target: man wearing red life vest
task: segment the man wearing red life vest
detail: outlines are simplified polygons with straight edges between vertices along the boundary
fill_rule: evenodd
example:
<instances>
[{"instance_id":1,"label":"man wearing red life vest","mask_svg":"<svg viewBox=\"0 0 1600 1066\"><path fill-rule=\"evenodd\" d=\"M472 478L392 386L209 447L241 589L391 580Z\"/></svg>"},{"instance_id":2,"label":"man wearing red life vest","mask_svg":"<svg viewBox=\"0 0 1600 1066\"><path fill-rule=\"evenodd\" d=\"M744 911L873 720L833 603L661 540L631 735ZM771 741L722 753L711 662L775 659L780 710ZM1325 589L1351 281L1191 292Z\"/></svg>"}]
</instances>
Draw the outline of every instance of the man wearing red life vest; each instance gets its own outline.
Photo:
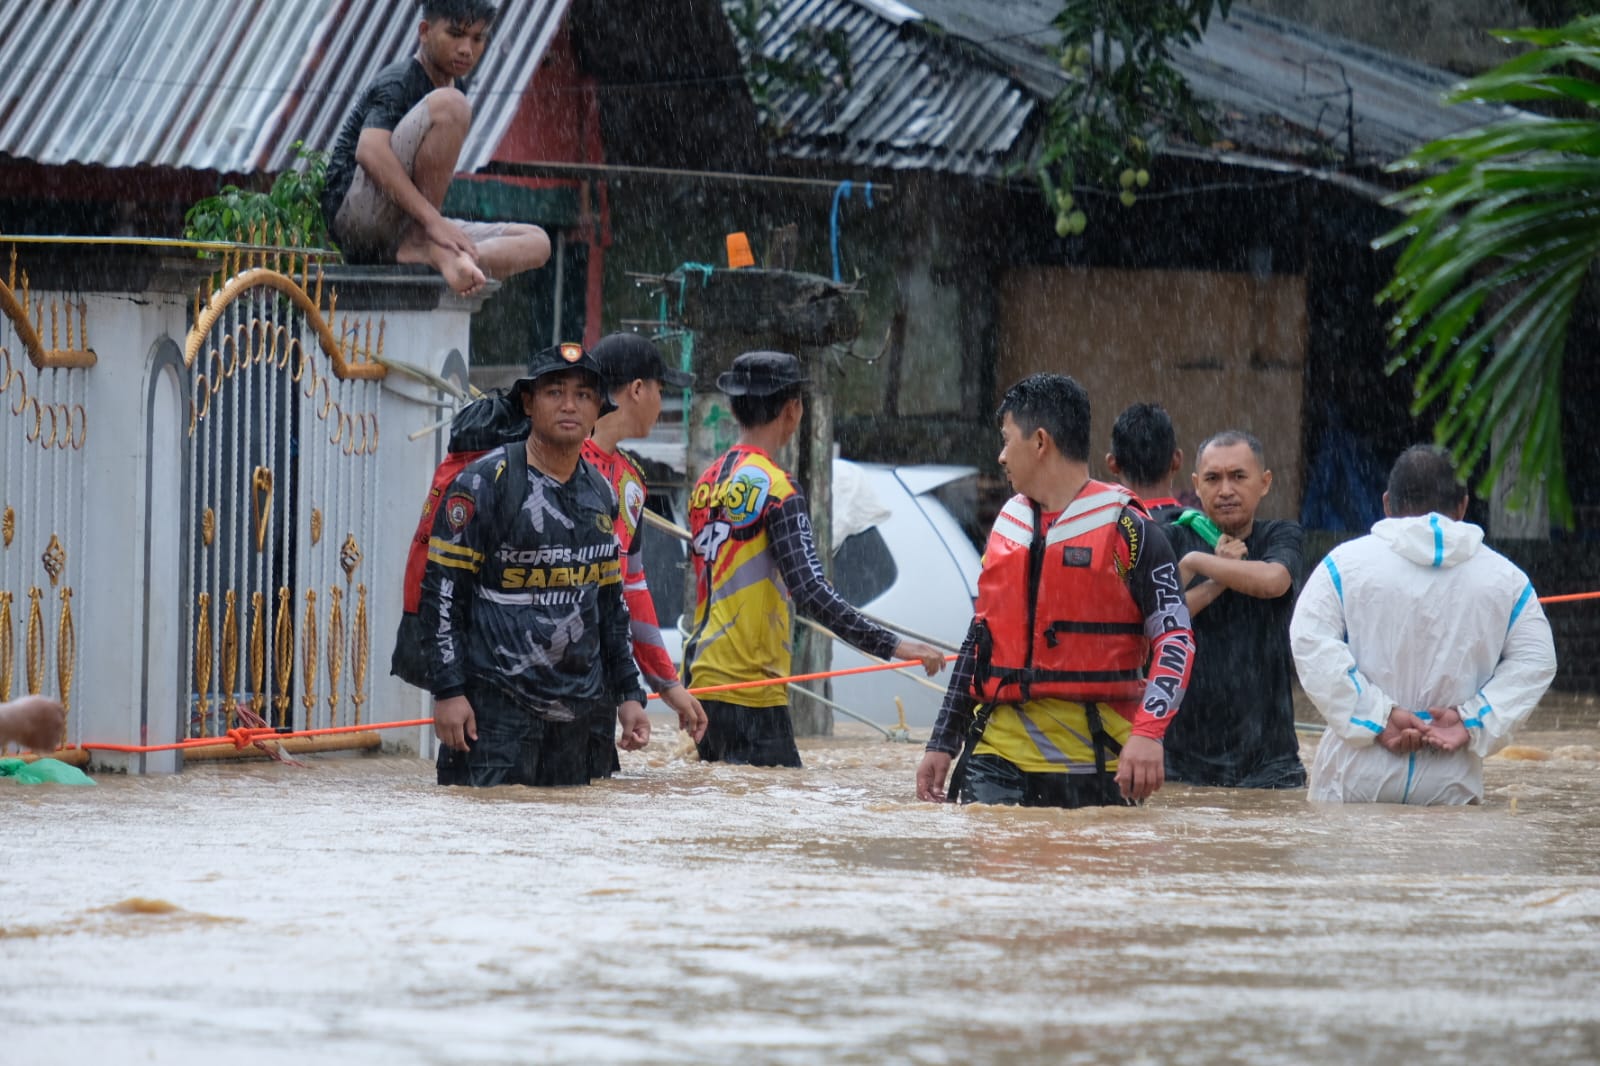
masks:
<instances>
[{"instance_id":1,"label":"man wearing red life vest","mask_svg":"<svg viewBox=\"0 0 1600 1066\"><path fill-rule=\"evenodd\" d=\"M1017 493L998 515L986 547L974 620L956 662L945 701L917 774L918 797L937 802L946 799L946 780L956 754L963 754L952 796L963 802L1062 807L1129 805L1150 797L1164 782L1163 734L1181 706L1195 647L1173 552L1161 530L1127 489L1090 479L1087 469L1091 404L1083 387L1063 374L1035 374L1010 388L999 409L1003 445L999 459Z\"/></svg>"},{"instance_id":2,"label":"man wearing red life vest","mask_svg":"<svg viewBox=\"0 0 1600 1066\"><path fill-rule=\"evenodd\" d=\"M693 376L666 366L656 345L638 333L620 332L602 337L589 352L600 368L613 409L600 417L590 438L583 445L582 457L610 482L619 500L619 519L616 529L623 565L623 596L629 612L634 657L647 683L677 715L680 728L699 741L706 730L706 715L698 699L684 688L662 638L638 545L648 489L640 469L618 446L624 440L645 437L661 415L663 387L678 389L693 387ZM615 716L594 715L593 776L606 777L620 769L614 741Z\"/></svg>"}]
</instances>

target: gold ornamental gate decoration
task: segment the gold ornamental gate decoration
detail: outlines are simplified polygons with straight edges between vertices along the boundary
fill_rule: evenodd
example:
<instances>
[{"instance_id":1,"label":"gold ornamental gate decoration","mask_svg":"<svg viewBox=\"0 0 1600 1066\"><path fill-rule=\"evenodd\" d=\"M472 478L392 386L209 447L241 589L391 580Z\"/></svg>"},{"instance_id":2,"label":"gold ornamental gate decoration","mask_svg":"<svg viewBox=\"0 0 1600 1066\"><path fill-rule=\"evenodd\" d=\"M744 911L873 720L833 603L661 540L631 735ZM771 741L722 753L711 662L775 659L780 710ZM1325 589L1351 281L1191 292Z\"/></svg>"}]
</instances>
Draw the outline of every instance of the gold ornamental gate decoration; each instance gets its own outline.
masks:
<instances>
[{"instance_id":1,"label":"gold ornamental gate decoration","mask_svg":"<svg viewBox=\"0 0 1600 1066\"><path fill-rule=\"evenodd\" d=\"M192 387L187 412L188 633L187 672L191 691L187 737L219 736L237 725L264 724L301 730L360 724L368 694L370 643L365 557L374 538L384 322L338 315L336 295L329 289L325 308L321 261L297 253L238 250L224 255L219 284L209 281L196 299L183 353Z\"/></svg>"},{"instance_id":2,"label":"gold ornamental gate decoration","mask_svg":"<svg viewBox=\"0 0 1600 1066\"><path fill-rule=\"evenodd\" d=\"M20 270L14 243L0 285L0 488L0 701L26 693L53 695L68 709L68 719L61 740L66 743L74 727L72 700L78 654L74 616L75 575L81 573L86 501L72 488L84 484L84 446L88 436L87 376L98 360L89 342L87 304L59 293L35 294L27 270Z\"/></svg>"}]
</instances>

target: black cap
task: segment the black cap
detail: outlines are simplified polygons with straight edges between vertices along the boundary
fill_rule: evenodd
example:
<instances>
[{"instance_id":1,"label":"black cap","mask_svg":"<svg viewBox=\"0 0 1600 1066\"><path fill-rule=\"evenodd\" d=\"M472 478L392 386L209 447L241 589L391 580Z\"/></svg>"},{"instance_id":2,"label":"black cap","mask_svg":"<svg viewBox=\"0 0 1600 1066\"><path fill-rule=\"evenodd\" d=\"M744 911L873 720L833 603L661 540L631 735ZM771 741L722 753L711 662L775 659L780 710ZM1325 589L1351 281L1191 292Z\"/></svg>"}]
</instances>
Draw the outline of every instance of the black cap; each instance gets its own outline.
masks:
<instances>
[{"instance_id":1,"label":"black cap","mask_svg":"<svg viewBox=\"0 0 1600 1066\"><path fill-rule=\"evenodd\" d=\"M579 369L592 374L598 386L604 382L604 375L594 359L580 344L569 342L552 346L534 354L531 358L522 376L512 384L510 394L518 397L524 388L539 378L551 373L573 369Z\"/></svg>"},{"instance_id":2,"label":"black cap","mask_svg":"<svg viewBox=\"0 0 1600 1066\"><path fill-rule=\"evenodd\" d=\"M740 355L733 361L731 369L718 376L716 383L718 390L729 396L749 395L758 396L772 395L790 387L809 383L797 358L791 354L773 351L752 351Z\"/></svg>"},{"instance_id":3,"label":"black cap","mask_svg":"<svg viewBox=\"0 0 1600 1066\"><path fill-rule=\"evenodd\" d=\"M692 388L695 382L692 374L668 367L656 345L641 334L633 332L616 332L603 337L590 352L605 379L608 389L623 386L637 380L656 380L667 386L678 389Z\"/></svg>"}]
</instances>

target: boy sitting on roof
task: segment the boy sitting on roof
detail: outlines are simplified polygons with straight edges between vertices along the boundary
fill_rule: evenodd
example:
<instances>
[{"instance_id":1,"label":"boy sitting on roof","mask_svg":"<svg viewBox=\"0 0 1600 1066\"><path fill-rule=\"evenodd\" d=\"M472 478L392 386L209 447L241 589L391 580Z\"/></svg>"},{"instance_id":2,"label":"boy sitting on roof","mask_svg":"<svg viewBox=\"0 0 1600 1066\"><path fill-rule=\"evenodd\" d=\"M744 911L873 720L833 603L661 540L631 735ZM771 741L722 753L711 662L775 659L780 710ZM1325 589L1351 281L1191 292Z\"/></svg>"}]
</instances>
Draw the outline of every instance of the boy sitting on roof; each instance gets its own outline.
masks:
<instances>
[{"instance_id":1,"label":"boy sitting on roof","mask_svg":"<svg viewBox=\"0 0 1600 1066\"><path fill-rule=\"evenodd\" d=\"M423 0L416 54L384 67L354 105L343 125L328 165L322 208L329 230L350 263L423 263L436 268L456 294L469 297L481 291L488 277L499 279L544 265L550 255L550 240L543 229L532 224L467 222L443 217L440 211L471 124L471 107L458 85L481 60L496 11L490 0Z\"/></svg>"}]
</instances>

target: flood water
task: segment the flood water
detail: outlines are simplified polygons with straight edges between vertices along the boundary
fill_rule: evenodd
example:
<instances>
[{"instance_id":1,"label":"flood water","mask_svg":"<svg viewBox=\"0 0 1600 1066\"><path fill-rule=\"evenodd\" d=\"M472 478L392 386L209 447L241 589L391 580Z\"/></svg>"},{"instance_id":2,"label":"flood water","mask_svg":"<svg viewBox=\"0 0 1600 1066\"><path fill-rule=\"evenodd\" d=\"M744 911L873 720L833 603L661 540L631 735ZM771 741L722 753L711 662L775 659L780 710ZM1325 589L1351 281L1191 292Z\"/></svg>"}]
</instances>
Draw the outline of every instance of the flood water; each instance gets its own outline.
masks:
<instances>
[{"instance_id":1,"label":"flood water","mask_svg":"<svg viewBox=\"0 0 1600 1066\"><path fill-rule=\"evenodd\" d=\"M308 767L198 763L174 777L100 777L98 789L0 787L0 1061L20 1063L870 1063L1597 1062L1600 1054L1600 736L1591 715L1576 728L1546 717L1518 739L1520 759L1491 759L1483 809L1314 808L1298 793L1166 788L1144 809L1071 812L941 807L916 803L911 785L921 747L861 734L803 743L804 772L701 765L675 754L670 726L645 753L623 754L624 777L583 790L440 790L426 762L404 757L307 756Z\"/></svg>"}]
</instances>

